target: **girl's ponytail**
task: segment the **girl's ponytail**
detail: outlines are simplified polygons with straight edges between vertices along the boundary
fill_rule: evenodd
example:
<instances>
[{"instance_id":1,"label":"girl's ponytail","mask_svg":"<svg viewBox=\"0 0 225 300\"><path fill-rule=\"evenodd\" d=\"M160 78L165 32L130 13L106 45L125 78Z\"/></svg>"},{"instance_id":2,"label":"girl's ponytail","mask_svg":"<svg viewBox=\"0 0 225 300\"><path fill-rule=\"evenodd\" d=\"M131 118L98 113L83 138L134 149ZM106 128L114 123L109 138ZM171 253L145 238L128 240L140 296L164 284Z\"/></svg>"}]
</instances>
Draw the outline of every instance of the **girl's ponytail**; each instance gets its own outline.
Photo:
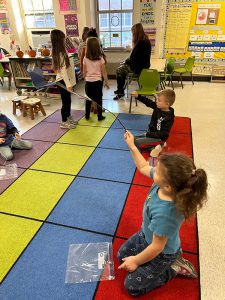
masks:
<instances>
[{"instance_id":1,"label":"girl's ponytail","mask_svg":"<svg viewBox=\"0 0 225 300\"><path fill-rule=\"evenodd\" d=\"M175 200L177 209L184 215L186 219L190 217L198 211L203 205L207 199L207 192L208 184L206 172L202 169L196 169L193 160L187 156L183 154L175 153L164 153L159 157L159 161L163 167L163 175L166 181L171 187L174 194L174 200Z\"/></svg>"},{"instance_id":2,"label":"girl's ponytail","mask_svg":"<svg viewBox=\"0 0 225 300\"><path fill-rule=\"evenodd\" d=\"M181 189L177 191L175 198L177 209L184 214L185 218L188 218L195 214L197 210L201 209L204 203L206 202L207 198L207 189L208 185L206 172L202 169L193 169L191 176L182 187Z\"/></svg>"}]
</instances>

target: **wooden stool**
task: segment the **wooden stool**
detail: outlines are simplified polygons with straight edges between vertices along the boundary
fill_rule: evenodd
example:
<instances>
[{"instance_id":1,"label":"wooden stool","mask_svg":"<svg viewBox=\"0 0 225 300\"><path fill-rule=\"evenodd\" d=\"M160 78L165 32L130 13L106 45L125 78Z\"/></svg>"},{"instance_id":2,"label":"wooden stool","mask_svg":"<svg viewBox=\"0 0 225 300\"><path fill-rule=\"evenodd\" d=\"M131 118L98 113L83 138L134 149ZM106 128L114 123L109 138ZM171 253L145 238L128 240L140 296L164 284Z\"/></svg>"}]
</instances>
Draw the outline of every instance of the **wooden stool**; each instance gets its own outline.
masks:
<instances>
[{"instance_id":1,"label":"wooden stool","mask_svg":"<svg viewBox=\"0 0 225 300\"><path fill-rule=\"evenodd\" d=\"M27 99L27 96L17 96L12 99L13 105L13 114L16 115L16 109L19 109L21 112L23 109L23 103L20 101Z\"/></svg>"},{"instance_id":2,"label":"wooden stool","mask_svg":"<svg viewBox=\"0 0 225 300\"><path fill-rule=\"evenodd\" d=\"M36 98L30 98L20 101L22 102L23 116L25 117L27 114L28 112L30 115L32 120L34 120L34 113L41 111L44 116L46 115L46 113L41 103L40 99Z\"/></svg>"}]
</instances>

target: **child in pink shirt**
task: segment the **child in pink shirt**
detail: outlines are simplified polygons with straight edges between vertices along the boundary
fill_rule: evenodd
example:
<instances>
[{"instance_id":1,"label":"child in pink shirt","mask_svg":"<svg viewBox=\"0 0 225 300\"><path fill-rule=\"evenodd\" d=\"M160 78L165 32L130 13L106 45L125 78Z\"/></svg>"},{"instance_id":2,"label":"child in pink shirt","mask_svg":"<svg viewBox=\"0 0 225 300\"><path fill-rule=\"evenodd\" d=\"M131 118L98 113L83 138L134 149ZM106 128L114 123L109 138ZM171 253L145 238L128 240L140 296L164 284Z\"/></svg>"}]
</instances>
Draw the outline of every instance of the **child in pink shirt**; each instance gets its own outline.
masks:
<instances>
[{"instance_id":1,"label":"child in pink shirt","mask_svg":"<svg viewBox=\"0 0 225 300\"><path fill-rule=\"evenodd\" d=\"M86 54L83 61L83 73L86 82L85 87L85 91L88 97L98 104L97 108L98 114L98 121L104 120L106 118L102 114L102 76L104 79L104 86L109 88L107 75L105 67L105 62L102 56L101 48L100 47L99 41L96 37L92 37L87 39ZM87 100L85 110L85 117L88 121L90 117L91 106L91 102Z\"/></svg>"}]
</instances>

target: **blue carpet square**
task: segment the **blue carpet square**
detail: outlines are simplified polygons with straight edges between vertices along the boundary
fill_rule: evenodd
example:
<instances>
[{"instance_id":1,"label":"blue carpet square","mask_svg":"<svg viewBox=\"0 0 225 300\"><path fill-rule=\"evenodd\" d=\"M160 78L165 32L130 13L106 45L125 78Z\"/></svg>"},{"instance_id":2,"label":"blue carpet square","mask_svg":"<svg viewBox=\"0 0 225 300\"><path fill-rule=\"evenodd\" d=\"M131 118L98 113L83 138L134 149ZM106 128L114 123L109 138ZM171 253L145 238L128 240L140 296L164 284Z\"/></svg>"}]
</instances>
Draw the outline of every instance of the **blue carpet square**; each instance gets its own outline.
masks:
<instances>
[{"instance_id":1,"label":"blue carpet square","mask_svg":"<svg viewBox=\"0 0 225 300\"><path fill-rule=\"evenodd\" d=\"M118 117L121 121L125 128L131 130L140 130L147 131L149 123L150 123L151 119L151 116L149 111L149 115L131 114L126 114L122 113L118 115ZM111 128L117 128L121 129L122 127L118 120L114 120L116 121L112 124Z\"/></svg>"},{"instance_id":2,"label":"blue carpet square","mask_svg":"<svg viewBox=\"0 0 225 300\"><path fill-rule=\"evenodd\" d=\"M87 162L78 175L88 177L116 181L120 182L131 183L134 174L135 166L133 160L129 151L97 148L93 153Z\"/></svg>"},{"instance_id":3,"label":"blue carpet square","mask_svg":"<svg viewBox=\"0 0 225 300\"><path fill-rule=\"evenodd\" d=\"M125 141L124 140L124 130L122 129L110 129L103 138L98 146L99 147L105 148L129 150L127 145ZM139 131L136 130L132 131L133 136L134 135L139 135L143 133L143 131Z\"/></svg>"},{"instance_id":4,"label":"blue carpet square","mask_svg":"<svg viewBox=\"0 0 225 300\"><path fill-rule=\"evenodd\" d=\"M81 178L77 177L63 196L58 204L50 216L48 220L53 222L70 226L77 227L110 234L114 235L117 225L129 188L128 184L109 182L93 179Z\"/></svg>"},{"instance_id":5,"label":"blue carpet square","mask_svg":"<svg viewBox=\"0 0 225 300\"><path fill-rule=\"evenodd\" d=\"M69 284L65 284L65 278L69 245L73 244L99 242L111 242L112 238L96 234L53 225L45 224L42 227L26 250L0 286L0 299L9 300L32 300L41 300L45 299L52 300L61 299L72 300L77 299L88 300L92 299L97 283Z\"/></svg>"}]
</instances>

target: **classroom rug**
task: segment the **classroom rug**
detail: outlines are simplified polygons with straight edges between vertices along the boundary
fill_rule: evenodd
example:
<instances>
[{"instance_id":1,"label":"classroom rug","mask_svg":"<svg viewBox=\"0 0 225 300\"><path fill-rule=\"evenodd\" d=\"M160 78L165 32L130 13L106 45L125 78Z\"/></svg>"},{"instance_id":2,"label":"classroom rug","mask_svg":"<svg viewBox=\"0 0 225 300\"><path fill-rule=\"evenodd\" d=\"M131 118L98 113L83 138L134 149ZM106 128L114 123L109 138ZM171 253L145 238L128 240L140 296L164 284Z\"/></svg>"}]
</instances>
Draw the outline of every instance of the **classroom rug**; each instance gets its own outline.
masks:
<instances>
[{"instance_id":1,"label":"classroom rug","mask_svg":"<svg viewBox=\"0 0 225 300\"><path fill-rule=\"evenodd\" d=\"M18 178L0 181L0 299L6 300L43 299L109 300L132 299L124 290L123 283L126 272L117 270L118 264L116 256L118 249L130 235L138 231L141 225L142 208L146 196L152 184L152 180L143 176L136 170L129 151L123 139L124 131L118 119L119 118L127 129L131 130L135 134L139 134L146 130L150 121L150 116L138 114L113 114L106 113L106 119L101 122L97 121L96 115L92 114L89 122L83 118L84 112L80 110L73 110L72 115L79 123L76 129L64 130L59 128L60 116L60 109L23 134L23 138L33 141L33 150L15 150L14 162L18 164ZM93 242L112 242L114 254L115 280L75 284L65 284L65 276L68 252L70 244L87 243ZM177 277L166 285L139 298L146 299L167 300L171 299L181 300L185 299L197 300L200 294L199 279L194 280L181 277ZM192 147L191 122L189 118L183 117L176 117L165 151L181 151L193 157ZM193 219L184 223L181 229L181 239L184 256L191 261L199 270L198 251L197 220ZM143 152L143 157L147 158L148 154Z\"/></svg>"}]
</instances>

